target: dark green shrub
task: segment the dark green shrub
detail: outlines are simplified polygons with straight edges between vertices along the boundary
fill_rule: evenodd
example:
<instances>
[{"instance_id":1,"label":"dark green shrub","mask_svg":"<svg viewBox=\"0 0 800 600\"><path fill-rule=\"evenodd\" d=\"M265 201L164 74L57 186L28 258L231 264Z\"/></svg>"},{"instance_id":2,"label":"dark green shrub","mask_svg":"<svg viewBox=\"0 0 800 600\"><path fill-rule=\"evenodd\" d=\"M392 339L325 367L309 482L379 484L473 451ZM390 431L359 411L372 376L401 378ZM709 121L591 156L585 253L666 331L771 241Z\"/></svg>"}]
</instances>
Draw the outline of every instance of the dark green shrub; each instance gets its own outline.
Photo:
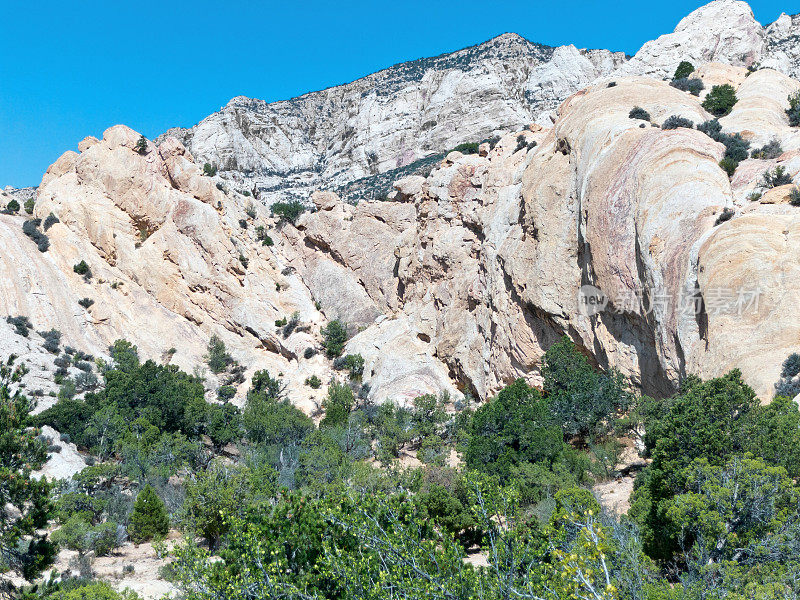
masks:
<instances>
[{"instance_id":1,"label":"dark green shrub","mask_svg":"<svg viewBox=\"0 0 800 600\"><path fill-rule=\"evenodd\" d=\"M349 386L334 381L329 385L327 397L323 400L323 408L326 414L318 426L322 429L337 426L342 426L346 424L355 401L353 392Z\"/></svg>"},{"instance_id":2,"label":"dark green shrub","mask_svg":"<svg viewBox=\"0 0 800 600\"><path fill-rule=\"evenodd\" d=\"M316 355L317 353L316 349L312 347L307 347L304 352L304 357L305 359L309 359Z\"/></svg>"},{"instance_id":3,"label":"dark green shrub","mask_svg":"<svg viewBox=\"0 0 800 600\"><path fill-rule=\"evenodd\" d=\"M271 237L267 234L265 229L263 225L256 226L256 235L258 240L262 242L262 245L268 246L272 246L274 242Z\"/></svg>"},{"instance_id":4,"label":"dark green shrub","mask_svg":"<svg viewBox=\"0 0 800 600\"><path fill-rule=\"evenodd\" d=\"M87 297L85 297L78 301L78 304L84 308L87 309L94 304L94 300Z\"/></svg>"},{"instance_id":5,"label":"dark green shrub","mask_svg":"<svg viewBox=\"0 0 800 600\"><path fill-rule=\"evenodd\" d=\"M688 61L681 61L676 69L673 76L673 80L678 79L688 78L695 70L693 65Z\"/></svg>"},{"instance_id":6,"label":"dark green shrub","mask_svg":"<svg viewBox=\"0 0 800 600\"><path fill-rule=\"evenodd\" d=\"M280 202L274 203L271 207L271 214L278 217L281 222L287 221L294 224L305 211L306 209L302 202L295 200L287 202Z\"/></svg>"},{"instance_id":7,"label":"dark green shrub","mask_svg":"<svg viewBox=\"0 0 800 600\"><path fill-rule=\"evenodd\" d=\"M141 135L134 147L134 150L138 153L143 155L147 153L148 144L147 140L144 135Z\"/></svg>"},{"instance_id":8,"label":"dark green shrub","mask_svg":"<svg viewBox=\"0 0 800 600\"><path fill-rule=\"evenodd\" d=\"M34 199L29 199L24 202L24 209L27 214L31 215L34 209L35 203Z\"/></svg>"},{"instance_id":9,"label":"dark green shrub","mask_svg":"<svg viewBox=\"0 0 800 600\"><path fill-rule=\"evenodd\" d=\"M774 170L765 172L762 179L762 185L769 189L784 185L792 184L792 177L786 171L785 167L778 165Z\"/></svg>"},{"instance_id":10,"label":"dark green shrub","mask_svg":"<svg viewBox=\"0 0 800 600\"><path fill-rule=\"evenodd\" d=\"M553 461L564 449L563 434L552 413L548 401L544 399L539 391L519 379L499 392L497 396L481 406L476 410L471 423L464 458L468 467L498 476L503 480L510 478L514 467L524 462Z\"/></svg>"},{"instance_id":11,"label":"dark green shrub","mask_svg":"<svg viewBox=\"0 0 800 600\"><path fill-rule=\"evenodd\" d=\"M228 385L223 385L218 388L217 393L217 399L223 402L226 402L234 397L236 393L236 387Z\"/></svg>"},{"instance_id":12,"label":"dark green shrub","mask_svg":"<svg viewBox=\"0 0 800 600\"><path fill-rule=\"evenodd\" d=\"M267 371L258 371L253 377L251 388L248 392L244 411L242 417L242 423L247 437L251 442L267 446L286 447L297 447L314 428L314 422L301 411L288 402L283 395L283 387L279 380L272 378Z\"/></svg>"},{"instance_id":13,"label":"dark green shrub","mask_svg":"<svg viewBox=\"0 0 800 600\"><path fill-rule=\"evenodd\" d=\"M718 141L724 144L726 148L725 157L730 159L737 163L747 159L750 142L743 139L739 133L731 135L721 134L720 133Z\"/></svg>"},{"instance_id":14,"label":"dark green shrub","mask_svg":"<svg viewBox=\"0 0 800 600\"><path fill-rule=\"evenodd\" d=\"M147 484L138 495L131 514L128 529L129 535L136 544L153 539L165 537L169 531L169 519L165 504L157 494L151 485Z\"/></svg>"},{"instance_id":15,"label":"dark green shrub","mask_svg":"<svg viewBox=\"0 0 800 600\"><path fill-rule=\"evenodd\" d=\"M37 228L41 223L41 219L32 219L24 221L22 228L23 233L37 244L37 249L41 252L46 252L49 248L49 238Z\"/></svg>"},{"instance_id":16,"label":"dark green shrub","mask_svg":"<svg viewBox=\"0 0 800 600\"><path fill-rule=\"evenodd\" d=\"M305 384L313 389L319 389L322 383L319 377L315 375L313 375L305 379Z\"/></svg>"},{"instance_id":17,"label":"dark green shrub","mask_svg":"<svg viewBox=\"0 0 800 600\"><path fill-rule=\"evenodd\" d=\"M568 337L564 337L545 353L542 363L542 374L544 378L544 387L551 410L561 424L565 437L578 436L591 439L602 438L612 429L615 419L629 408L632 402L632 395L626 390L625 381L617 371L604 372L596 371Z\"/></svg>"},{"instance_id":18,"label":"dark green shrub","mask_svg":"<svg viewBox=\"0 0 800 600\"><path fill-rule=\"evenodd\" d=\"M323 337L323 346L326 350L326 354L330 359L341 355L348 337L346 324L338 320L330 321L326 327L321 328L321 333Z\"/></svg>"},{"instance_id":19,"label":"dark green shrub","mask_svg":"<svg viewBox=\"0 0 800 600\"><path fill-rule=\"evenodd\" d=\"M14 317L8 316L6 319L7 323L11 324L15 329L15 333L24 337L28 337L29 331L33 327L28 317L24 316L18 316Z\"/></svg>"},{"instance_id":20,"label":"dark green shrub","mask_svg":"<svg viewBox=\"0 0 800 600\"><path fill-rule=\"evenodd\" d=\"M43 347L49 352L53 354L58 354L60 345L61 332L55 329L52 329L48 331L38 331L39 335L45 340Z\"/></svg>"},{"instance_id":21,"label":"dark green shrub","mask_svg":"<svg viewBox=\"0 0 800 600\"><path fill-rule=\"evenodd\" d=\"M699 96L700 92L705 88L702 80L694 78L681 78L679 79L675 79L670 82L670 86L680 90L688 92L694 96Z\"/></svg>"},{"instance_id":22,"label":"dark green shrub","mask_svg":"<svg viewBox=\"0 0 800 600\"><path fill-rule=\"evenodd\" d=\"M347 370L351 379L356 380L360 380L362 376L364 367L364 358L359 354L352 355L348 354L347 356L335 358L333 366L336 370Z\"/></svg>"},{"instance_id":23,"label":"dark green shrub","mask_svg":"<svg viewBox=\"0 0 800 600\"><path fill-rule=\"evenodd\" d=\"M762 147L758 149L752 149L751 158L758 159L774 159L779 157L783 152L780 142L776 139L773 139Z\"/></svg>"},{"instance_id":24,"label":"dark green shrub","mask_svg":"<svg viewBox=\"0 0 800 600\"><path fill-rule=\"evenodd\" d=\"M781 377L786 378L792 378L800 374L800 354L796 353L791 353L784 361L782 365Z\"/></svg>"},{"instance_id":25,"label":"dark green shrub","mask_svg":"<svg viewBox=\"0 0 800 600\"><path fill-rule=\"evenodd\" d=\"M12 199L12 200L8 202L6 206L6 210L9 212L14 213L18 212L20 210L20 206L19 202L15 199Z\"/></svg>"},{"instance_id":26,"label":"dark green shrub","mask_svg":"<svg viewBox=\"0 0 800 600\"><path fill-rule=\"evenodd\" d=\"M45 232L49 230L49 228L56 224L60 222L58 218L51 212L45 219L43 224L43 228Z\"/></svg>"},{"instance_id":27,"label":"dark green shrub","mask_svg":"<svg viewBox=\"0 0 800 600\"><path fill-rule=\"evenodd\" d=\"M724 208L723 210L717 218L715 222L715 226L727 221L731 219L735 215L735 211L730 208Z\"/></svg>"},{"instance_id":28,"label":"dark green shrub","mask_svg":"<svg viewBox=\"0 0 800 600\"><path fill-rule=\"evenodd\" d=\"M92 276L91 271L88 265L85 261L86 260L82 260L73 266L73 271L78 274L84 276L84 279L90 279Z\"/></svg>"},{"instance_id":29,"label":"dark green shrub","mask_svg":"<svg viewBox=\"0 0 800 600\"><path fill-rule=\"evenodd\" d=\"M713 86L711 90L707 95L702 104L703 108L712 114L718 117L724 116L730 113L737 100L734 88L729 84L718 85Z\"/></svg>"},{"instance_id":30,"label":"dark green shrub","mask_svg":"<svg viewBox=\"0 0 800 600\"><path fill-rule=\"evenodd\" d=\"M213 373L218 374L226 370L234 361L232 357L227 352L224 342L217 335L212 335L207 346L207 353L205 357L206 362Z\"/></svg>"},{"instance_id":31,"label":"dark green shrub","mask_svg":"<svg viewBox=\"0 0 800 600\"><path fill-rule=\"evenodd\" d=\"M714 140L721 143L725 146L725 154L723 159L720 163L720 167L727 172L731 177L741 161L747 159L750 142L742 138L740 134L728 134L722 133L722 127L718 119L714 119L705 122L697 126L697 129L710 137Z\"/></svg>"},{"instance_id":32,"label":"dark green shrub","mask_svg":"<svg viewBox=\"0 0 800 600\"><path fill-rule=\"evenodd\" d=\"M680 128L688 128L690 129L694 127L694 123L688 119L676 115L672 115L666 119L663 123L661 129L668 130Z\"/></svg>"},{"instance_id":33,"label":"dark green shrub","mask_svg":"<svg viewBox=\"0 0 800 600\"><path fill-rule=\"evenodd\" d=\"M473 142L463 143L456 146L452 151L459 152L466 155L477 154L479 150L479 143Z\"/></svg>"},{"instance_id":34,"label":"dark green shrub","mask_svg":"<svg viewBox=\"0 0 800 600\"><path fill-rule=\"evenodd\" d=\"M629 112L629 119L637 119L641 120L650 121L650 114L644 109L640 107L636 106Z\"/></svg>"},{"instance_id":35,"label":"dark green shrub","mask_svg":"<svg viewBox=\"0 0 800 600\"><path fill-rule=\"evenodd\" d=\"M729 177L733 176L738 166L737 162L729 158L725 157L719 162L719 166L724 170Z\"/></svg>"},{"instance_id":36,"label":"dark green shrub","mask_svg":"<svg viewBox=\"0 0 800 600\"><path fill-rule=\"evenodd\" d=\"M790 192L789 197L789 201L792 206L800 206L800 187L795 186Z\"/></svg>"},{"instance_id":37,"label":"dark green shrub","mask_svg":"<svg viewBox=\"0 0 800 600\"><path fill-rule=\"evenodd\" d=\"M790 126L795 127L800 126L800 90L789 96L790 109L785 110L789 119Z\"/></svg>"},{"instance_id":38,"label":"dark green shrub","mask_svg":"<svg viewBox=\"0 0 800 600\"><path fill-rule=\"evenodd\" d=\"M243 265L244 269L247 269L249 265L249 259L242 254L239 255L239 260L242 265Z\"/></svg>"},{"instance_id":39,"label":"dark green shrub","mask_svg":"<svg viewBox=\"0 0 800 600\"><path fill-rule=\"evenodd\" d=\"M211 164L209 163L205 163L203 167L203 174L206 176L212 177L216 175L217 173L217 168Z\"/></svg>"}]
</instances>

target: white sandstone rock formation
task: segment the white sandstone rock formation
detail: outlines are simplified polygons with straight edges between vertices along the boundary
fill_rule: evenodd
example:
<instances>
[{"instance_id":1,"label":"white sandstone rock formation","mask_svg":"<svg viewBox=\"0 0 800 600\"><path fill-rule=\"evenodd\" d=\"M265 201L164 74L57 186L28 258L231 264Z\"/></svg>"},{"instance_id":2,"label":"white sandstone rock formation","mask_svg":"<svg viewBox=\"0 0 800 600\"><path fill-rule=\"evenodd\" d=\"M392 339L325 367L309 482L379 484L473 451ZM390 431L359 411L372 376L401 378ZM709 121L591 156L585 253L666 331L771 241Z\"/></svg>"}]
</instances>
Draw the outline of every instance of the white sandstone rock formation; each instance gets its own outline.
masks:
<instances>
[{"instance_id":1,"label":"white sandstone rock formation","mask_svg":"<svg viewBox=\"0 0 800 600\"><path fill-rule=\"evenodd\" d=\"M295 198L306 201L315 189L335 190L349 200L380 198L391 191L391 181L413 173L427 172L435 158L462 142L475 142L535 122L550 127L556 107L570 95L599 79L608 83L618 77L637 75L668 79L683 59L698 66L713 61L739 67L765 66L796 78L800 72L800 15L784 15L766 28L756 21L748 4L738 0L715 0L682 19L673 32L646 43L630 60L622 53L605 50L583 50L571 45L554 48L535 44L515 34L504 34L483 44L440 56L403 63L353 82L273 104L245 97L234 98L223 108L189 129L175 128L164 134L177 137L199 160L219 166L221 176L238 190L256 191L264 204ZM718 82L709 77L707 88Z\"/></svg>"}]
</instances>

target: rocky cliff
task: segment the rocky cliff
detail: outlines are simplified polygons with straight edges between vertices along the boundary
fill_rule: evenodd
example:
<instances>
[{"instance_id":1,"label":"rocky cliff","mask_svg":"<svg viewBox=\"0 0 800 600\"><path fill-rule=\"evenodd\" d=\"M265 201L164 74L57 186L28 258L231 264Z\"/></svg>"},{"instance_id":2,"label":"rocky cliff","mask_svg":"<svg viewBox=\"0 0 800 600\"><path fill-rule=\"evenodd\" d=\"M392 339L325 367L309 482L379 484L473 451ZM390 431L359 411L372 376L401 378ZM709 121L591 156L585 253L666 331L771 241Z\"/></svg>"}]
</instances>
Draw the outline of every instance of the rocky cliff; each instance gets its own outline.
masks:
<instances>
[{"instance_id":1,"label":"rocky cliff","mask_svg":"<svg viewBox=\"0 0 800 600\"><path fill-rule=\"evenodd\" d=\"M113 339L128 338L144 356L202 372L209 336L218 334L248 374L262 367L284 378L292 401L311 412L325 393L302 385L308 376L332 377L330 360L305 350L320 346L320 326L336 317L348 323L351 336L346 351L365 357L364 380L374 401L405 401L427 392L471 393L484 399L518 376L537 384L541 356L556 339L567 334L600 366L618 368L646 393L667 394L690 372L711 378L737 366L762 397L769 397L784 357L800 348L800 327L792 309L798 293L800 210L788 202L792 185L763 189L762 174L779 166L800 184L800 128L790 127L785 111L800 82L778 69L734 66L744 40L761 39L761 52L740 61L764 60L774 26L753 30L741 3L719 0L685 19L674 36L696 31L696 19L720 18L719 9L733 9L743 29L712 54L721 62L699 63L696 75L707 84L731 83L740 100L720 124L759 146L775 139L783 150L776 158L743 160L731 179L718 165L726 147L696 129L659 127L672 114L700 123L711 118L697 98L652 75L613 74L573 93L561 104L550 125L531 124L532 114L505 113L523 121L469 156L455 151L431 162L428 176L408 175L395 182L390 202L363 199L355 206L330 191L318 191L309 198L313 208L294 224L278 222L264 205L228 181L203 175L202 162L177 137L165 136L140 148L138 133L119 125L65 153L44 175L33 214L50 245L45 253L22 231L25 217L0 213L0 314L29 316L36 330L59 329L66 344L102 356ZM514 36L495 39L492 51L471 48L464 56L528 50L552 64L564 50L538 48ZM397 67L395 94L380 101L388 103L433 75L405 74ZM594 291L603 306L589 312L578 303L580 289ZM648 46L621 68L632 69L660 51ZM25 347L9 333L0 342L0 355ZM508 108L513 89L495 89L495 102ZM628 117L634 105L649 112L650 121ZM781 17L784 40L791 36L792 18ZM91 278L73 271L82 259L91 268ZM451 55L434 64L459 71ZM239 137L232 149L250 152L248 142ZM668 36L655 41L666 49L676 42ZM346 88L336 88L325 93L343 99ZM220 382L206 371L210 393ZM198 130L183 135L191 147Z\"/></svg>"},{"instance_id":2,"label":"rocky cliff","mask_svg":"<svg viewBox=\"0 0 800 600\"><path fill-rule=\"evenodd\" d=\"M596 80L612 76L645 75L661 78L671 76L681 59L700 64L714 61L737 66L760 64L796 77L800 68L800 16L782 15L775 23L762 28L746 3L735 0L716 0L685 17L672 32L646 44L630 59L621 53L604 50L580 50L571 45L555 48L535 44L515 34L504 34L485 43L442 56L404 63L347 84L274 104L239 96L192 128L171 130L164 134L176 137L202 162L214 163L222 176L240 190L257 190L263 203L296 198L306 202L314 189L331 189L352 200L383 196L389 188L381 173L401 169L394 177L429 171L428 157L439 155L464 142L473 142L533 122L551 126L555 109L567 97Z\"/></svg>"}]
</instances>

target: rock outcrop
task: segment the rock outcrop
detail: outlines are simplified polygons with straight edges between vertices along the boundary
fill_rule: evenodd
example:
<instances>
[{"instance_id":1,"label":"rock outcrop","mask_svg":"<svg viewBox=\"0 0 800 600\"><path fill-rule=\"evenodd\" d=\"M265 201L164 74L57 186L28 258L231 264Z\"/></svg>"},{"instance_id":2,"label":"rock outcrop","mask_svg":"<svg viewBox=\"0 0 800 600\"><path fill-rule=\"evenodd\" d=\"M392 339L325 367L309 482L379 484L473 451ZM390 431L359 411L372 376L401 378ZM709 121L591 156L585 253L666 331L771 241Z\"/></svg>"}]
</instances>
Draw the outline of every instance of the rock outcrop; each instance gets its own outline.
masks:
<instances>
[{"instance_id":1,"label":"rock outcrop","mask_svg":"<svg viewBox=\"0 0 800 600\"><path fill-rule=\"evenodd\" d=\"M539 114L552 112L565 97L612 70L624 61L624 54L600 50L579 50L573 46L554 48L533 43L515 34L504 34L483 44L440 56L403 63L353 82L289 100L271 103L239 96L192 128L170 130L165 134L179 138L200 162L207 161L219 167L221 175L243 190L259 189L259 198L266 203L289 198L307 199L312 190L337 188L357 179L368 178L359 187L358 198L368 198L382 191L373 189L369 178L383 172L411 165L426 157L444 152L460 143L482 140L496 133L526 125Z\"/></svg>"},{"instance_id":2,"label":"rock outcrop","mask_svg":"<svg viewBox=\"0 0 800 600\"><path fill-rule=\"evenodd\" d=\"M751 203L738 190L746 183L730 180L718 165L725 147L695 129L665 130L627 115L634 105L646 109L656 124L675 114L697 123L710 119L697 98L651 78L619 78L614 87L598 84L567 99L552 130L535 127L504 136L492 149L482 147L479 155L449 154L427 179L412 177L397 181L394 203L363 202L352 208L329 193L313 196L319 211L305 216L287 239L296 256L291 262L301 274L326 262L338 265L347 276L324 281L325 292L332 297L362 298L336 307L338 317L366 328L356 339L380 339L386 355L414 339L428 345L427 355L444 362L458 387L484 398L515 378L523 376L536 383L541 355L560 335L570 335L599 365L618 368L650 394L667 394L690 372L712 377L738 366L762 397L769 397L782 359L800 346L800 335L779 316L790 313L784 303L795 297L790 273L797 216L789 204ZM723 120L726 130L747 125L743 133L755 141L773 137L791 142L798 131L787 126L782 105L798 83L771 69L741 79L742 104ZM610 300L605 310L593 315L578 310L578 290L587 284L596 287ZM760 180L764 171L780 163L796 178L800 164L789 151L775 161L745 161L742 167ZM381 315L376 326L364 323L365 306ZM402 333L402 339L381 337L389 322ZM699 70L713 78L726 71L721 64ZM737 213L730 221L718 220L724 209ZM370 344L353 340L354 347L367 350ZM773 323L759 331L758 324L767 318Z\"/></svg>"},{"instance_id":3,"label":"rock outcrop","mask_svg":"<svg viewBox=\"0 0 800 600\"><path fill-rule=\"evenodd\" d=\"M633 58L605 50L583 50L570 45L553 48L531 42L515 34L504 34L483 44L441 56L403 63L353 82L281 102L268 103L245 97L234 98L223 108L189 129L174 128L164 135L177 137L201 161L216 164L221 176L239 190L256 191L264 204L295 198L306 202L315 189L334 190L350 201L383 197L389 190L390 180L430 171L431 161L462 142L474 142L535 122L550 127L556 107L569 96L597 80L610 81L617 77L643 75L661 79L670 77L682 59L699 65L713 61L739 67L766 66L796 78L800 70L800 15L784 15L766 28L756 21L748 4L737 0L716 0L685 17L672 32L645 44Z\"/></svg>"}]
</instances>

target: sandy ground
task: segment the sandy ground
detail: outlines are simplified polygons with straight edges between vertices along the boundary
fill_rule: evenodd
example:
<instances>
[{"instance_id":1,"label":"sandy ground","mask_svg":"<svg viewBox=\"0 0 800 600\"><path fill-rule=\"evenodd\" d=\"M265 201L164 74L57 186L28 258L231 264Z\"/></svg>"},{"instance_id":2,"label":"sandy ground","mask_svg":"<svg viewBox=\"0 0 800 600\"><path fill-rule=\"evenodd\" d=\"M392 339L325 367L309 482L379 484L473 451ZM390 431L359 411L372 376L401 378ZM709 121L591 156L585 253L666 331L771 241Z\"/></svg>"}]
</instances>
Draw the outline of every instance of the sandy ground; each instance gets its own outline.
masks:
<instances>
[{"instance_id":1,"label":"sandy ground","mask_svg":"<svg viewBox=\"0 0 800 600\"><path fill-rule=\"evenodd\" d=\"M168 563L169 559L159 558L152 543L135 544L127 542L114 555L94 558L92 566L96 578L107 582L119 591L129 588L134 591L144 600L159 600L165 596L172 598L177 596L177 589L173 584L159 577L159 569ZM61 573L76 570L75 562L78 552L63 549L59 554L53 567ZM174 543L180 539L180 532L172 531L167 541L167 546L171 548ZM134 567L133 573L124 573L123 569L130 564Z\"/></svg>"}]
</instances>

